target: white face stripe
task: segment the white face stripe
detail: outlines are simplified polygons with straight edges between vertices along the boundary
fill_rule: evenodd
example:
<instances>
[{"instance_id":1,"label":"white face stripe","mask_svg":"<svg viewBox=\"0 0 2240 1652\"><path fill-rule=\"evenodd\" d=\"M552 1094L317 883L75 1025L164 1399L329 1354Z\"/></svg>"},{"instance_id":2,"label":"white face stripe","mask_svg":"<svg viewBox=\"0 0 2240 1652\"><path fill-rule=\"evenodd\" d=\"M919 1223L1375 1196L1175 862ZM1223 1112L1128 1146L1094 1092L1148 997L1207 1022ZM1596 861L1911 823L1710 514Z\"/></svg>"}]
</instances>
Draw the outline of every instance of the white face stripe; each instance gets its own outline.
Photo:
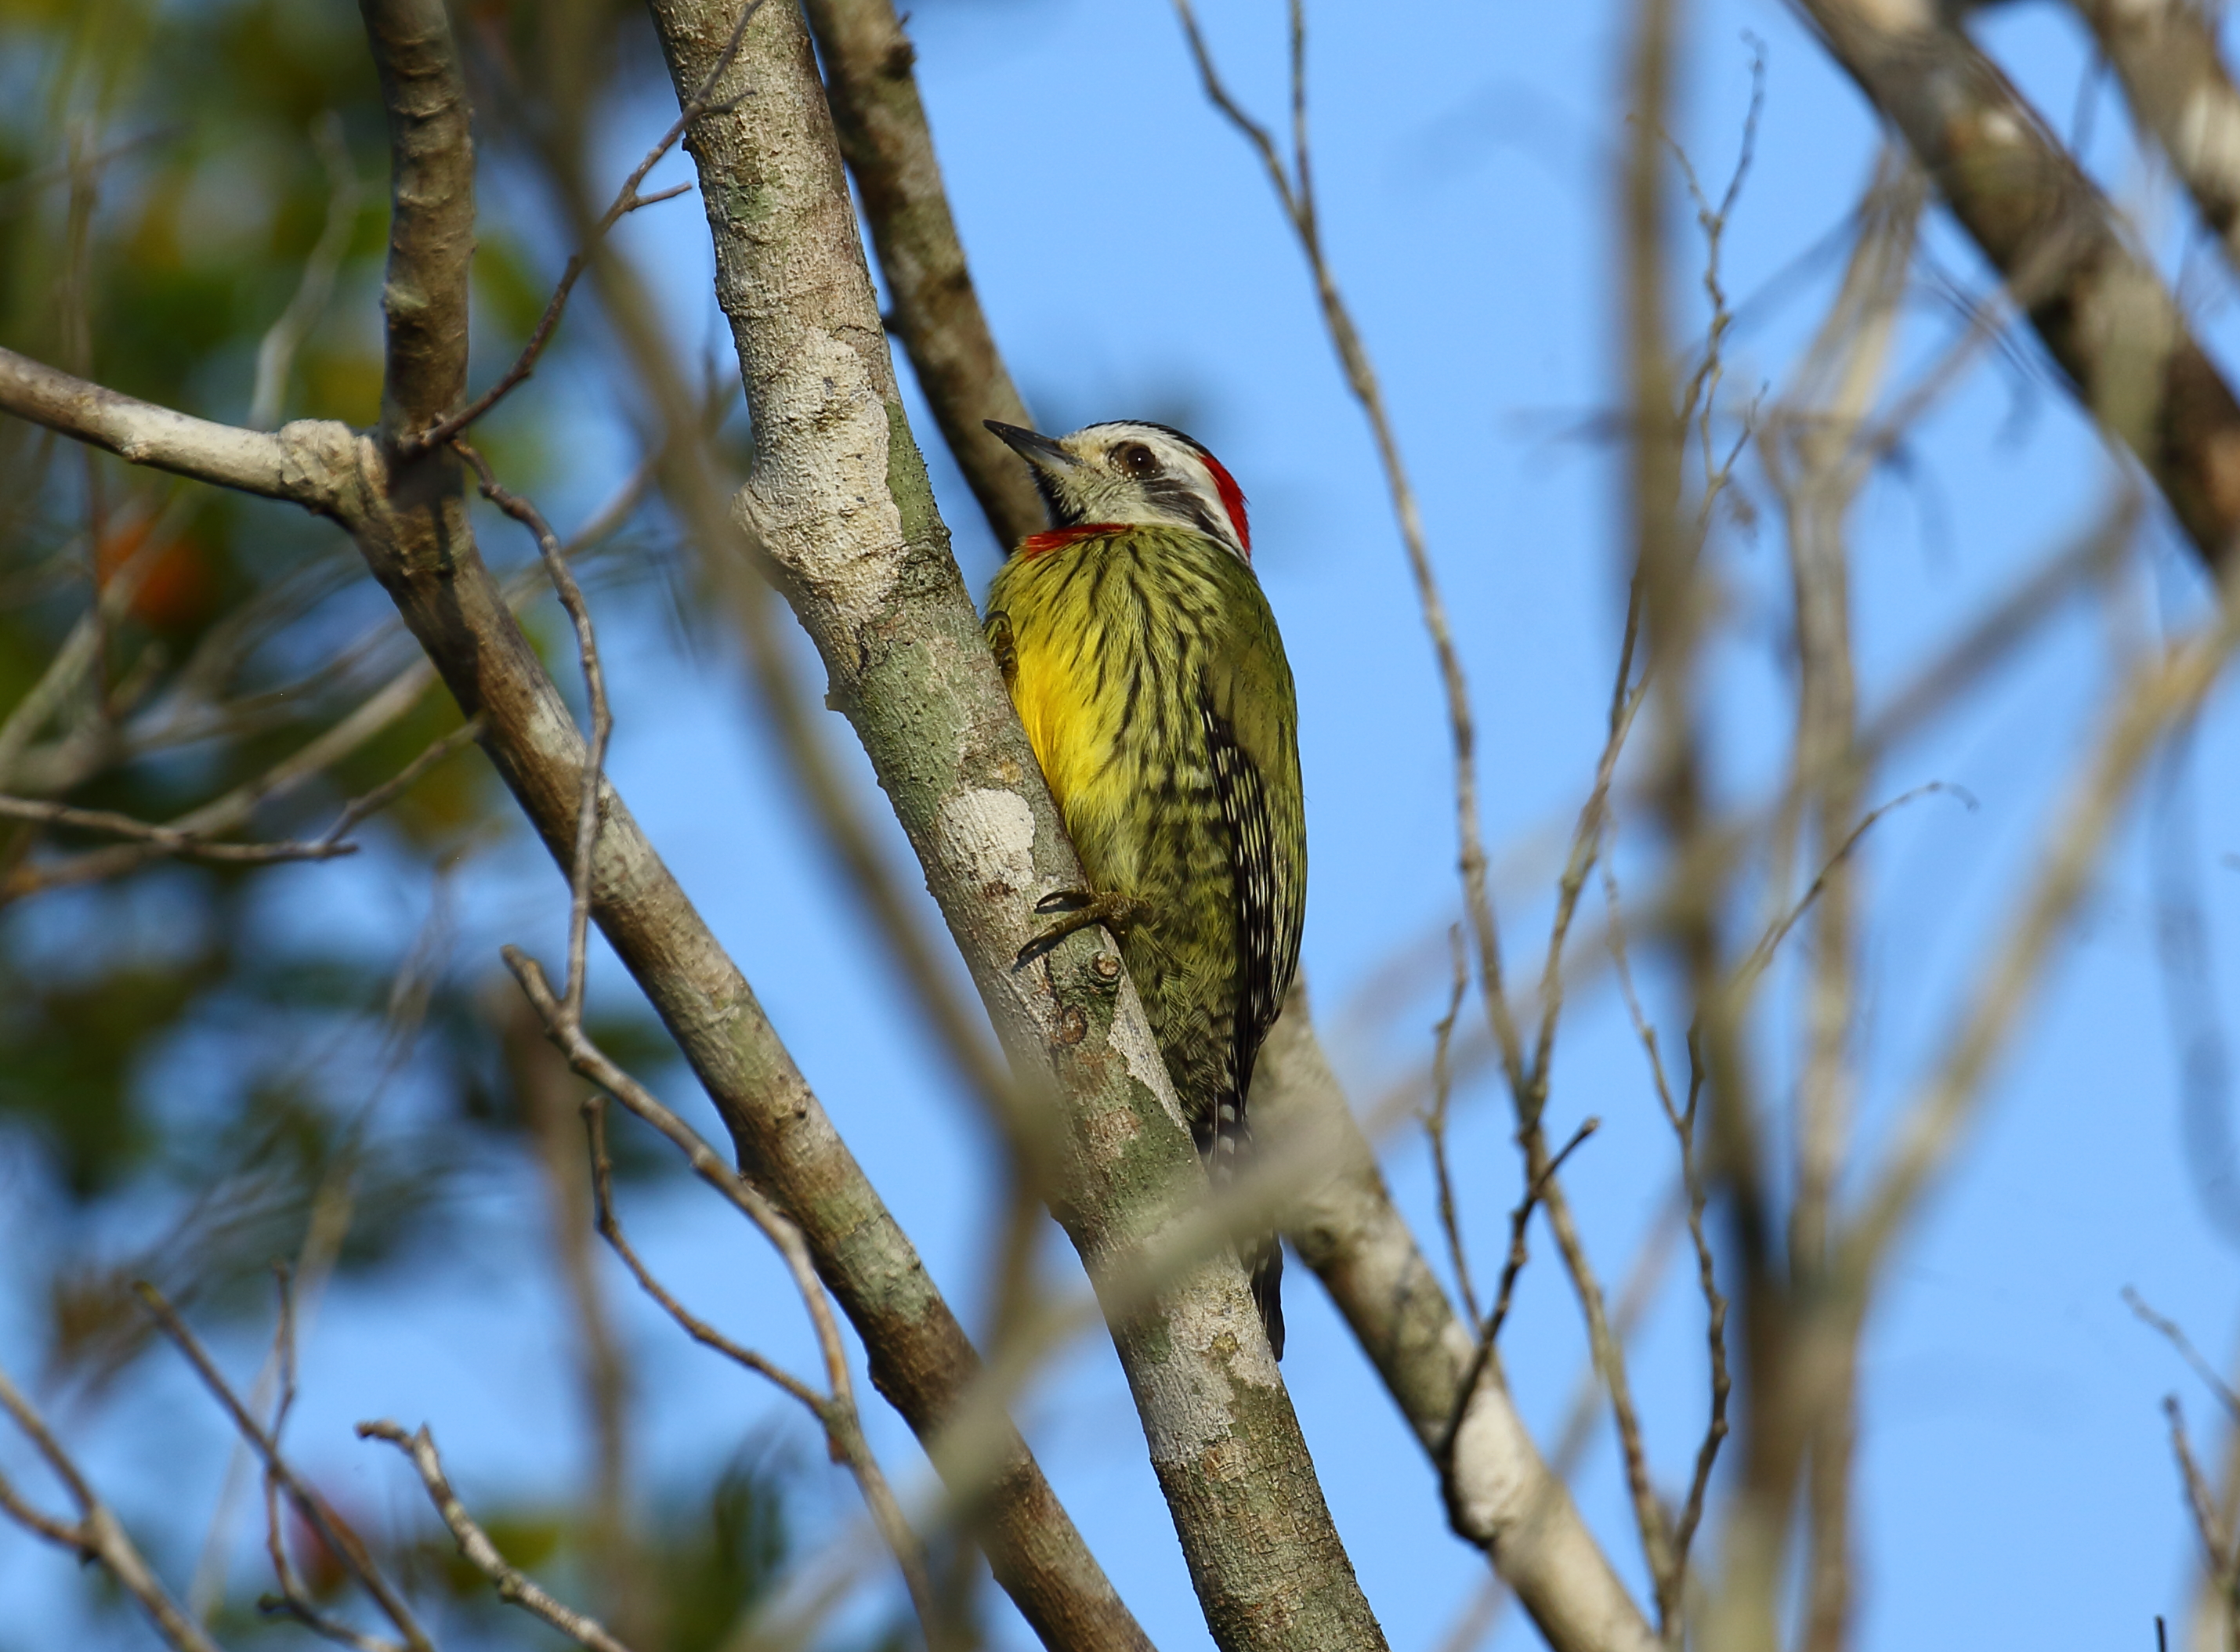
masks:
<instances>
[{"instance_id":1,"label":"white face stripe","mask_svg":"<svg viewBox=\"0 0 2240 1652\"><path fill-rule=\"evenodd\" d=\"M1196 446L1158 426L1130 421L1115 421L1087 426L1058 439L1058 445L1082 462L1077 468L1061 473L1045 472L1072 522L1172 525L1207 533L1246 562L1250 561L1212 473ZM1119 467L1113 452L1130 443L1148 449L1159 463L1157 472L1141 478Z\"/></svg>"}]
</instances>

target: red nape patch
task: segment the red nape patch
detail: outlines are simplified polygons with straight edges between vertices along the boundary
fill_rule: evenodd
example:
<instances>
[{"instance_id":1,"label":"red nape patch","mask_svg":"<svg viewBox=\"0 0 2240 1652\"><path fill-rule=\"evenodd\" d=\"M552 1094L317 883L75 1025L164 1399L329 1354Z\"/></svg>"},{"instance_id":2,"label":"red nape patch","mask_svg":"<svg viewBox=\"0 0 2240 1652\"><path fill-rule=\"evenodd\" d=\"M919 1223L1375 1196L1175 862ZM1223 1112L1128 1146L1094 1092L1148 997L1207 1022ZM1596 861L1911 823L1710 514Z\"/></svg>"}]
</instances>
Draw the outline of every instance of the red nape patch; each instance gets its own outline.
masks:
<instances>
[{"instance_id":1,"label":"red nape patch","mask_svg":"<svg viewBox=\"0 0 2240 1652\"><path fill-rule=\"evenodd\" d=\"M1201 449L1197 454L1210 474L1235 530L1240 545L1249 560L1252 548L1244 495L1237 482L1223 464L1210 454Z\"/></svg>"},{"instance_id":2,"label":"red nape patch","mask_svg":"<svg viewBox=\"0 0 2240 1652\"><path fill-rule=\"evenodd\" d=\"M1030 559L1090 538L1126 532L1126 524L1110 523L1073 525L1030 536L1020 541L1017 550L1020 555Z\"/></svg>"}]
</instances>

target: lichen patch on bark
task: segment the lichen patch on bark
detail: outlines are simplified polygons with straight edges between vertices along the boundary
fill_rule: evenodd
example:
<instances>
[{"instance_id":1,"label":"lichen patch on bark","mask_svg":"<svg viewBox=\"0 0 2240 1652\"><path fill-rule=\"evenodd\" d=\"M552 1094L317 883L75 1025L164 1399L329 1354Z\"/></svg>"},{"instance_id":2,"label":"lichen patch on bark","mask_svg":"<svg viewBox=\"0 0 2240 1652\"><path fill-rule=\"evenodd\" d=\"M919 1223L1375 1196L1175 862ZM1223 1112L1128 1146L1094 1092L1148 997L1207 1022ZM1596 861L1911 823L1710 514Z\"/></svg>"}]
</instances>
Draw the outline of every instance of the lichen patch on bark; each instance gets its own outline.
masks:
<instances>
[{"instance_id":1,"label":"lichen patch on bark","mask_svg":"<svg viewBox=\"0 0 2240 1652\"><path fill-rule=\"evenodd\" d=\"M952 861L972 868L972 880L983 892L994 885L1022 893L1034 886L1034 818L1029 803L1015 792L976 788L954 794L941 803L935 827L943 849Z\"/></svg>"}]
</instances>

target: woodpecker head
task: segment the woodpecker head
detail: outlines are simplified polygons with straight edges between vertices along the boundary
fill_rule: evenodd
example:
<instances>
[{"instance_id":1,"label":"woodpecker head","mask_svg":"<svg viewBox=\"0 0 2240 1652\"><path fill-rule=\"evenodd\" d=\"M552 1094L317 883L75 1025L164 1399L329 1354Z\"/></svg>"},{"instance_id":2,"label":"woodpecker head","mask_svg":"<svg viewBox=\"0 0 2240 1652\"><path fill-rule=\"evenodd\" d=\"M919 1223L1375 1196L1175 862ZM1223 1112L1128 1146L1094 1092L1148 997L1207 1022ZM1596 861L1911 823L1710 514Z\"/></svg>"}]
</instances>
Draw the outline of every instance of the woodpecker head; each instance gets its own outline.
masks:
<instances>
[{"instance_id":1,"label":"woodpecker head","mask_svg":"<svg viewBox=\"0 0 2240 1652\"><path fill-rule=\"evenodd\" d=\"M1200 443L1179 430L1149 422L1118 421L1093 424L1057 439L991 420L985 426L1025 459L1057 527L1054 534L1032 536L1021 547L1030 555L1083 536L1083 530L1124 525L1157 524L1194 530L1223 545L1250 564L1250 536L1244 496L1229 471Z\"/></svg>"}]
</instances>

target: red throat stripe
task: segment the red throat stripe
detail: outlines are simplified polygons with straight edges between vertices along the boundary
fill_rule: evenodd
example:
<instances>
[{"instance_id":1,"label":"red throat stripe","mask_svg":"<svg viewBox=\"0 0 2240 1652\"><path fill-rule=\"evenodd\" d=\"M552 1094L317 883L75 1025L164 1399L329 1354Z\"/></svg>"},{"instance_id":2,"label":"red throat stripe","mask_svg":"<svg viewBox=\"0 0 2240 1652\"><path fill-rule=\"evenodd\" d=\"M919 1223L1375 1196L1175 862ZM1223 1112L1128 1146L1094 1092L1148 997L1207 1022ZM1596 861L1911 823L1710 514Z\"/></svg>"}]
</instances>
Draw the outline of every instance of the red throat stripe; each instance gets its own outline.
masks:
<instances>
[{"instance_id":1,"label":"red throat stripe","mask_svg":"<svg viewBox=\"0 0 2240 1652\"><path fill-rule=\"evenodd\" d=\"M1017 548L1019 554L1031 559L1087 539L1126 532L1126 525L1116 523L1092 523L1068 526L1030 536L1021 541Z\"/></svg>"},{"instance_id":2,"label":"red throat stripe","mask_svg":"<svg viewBox=\"0 0 2240 1652\"><path fill-rule=\"evenodd\" d=\"M1250 556L1251 544L1245 496L1238 484L1223 464L1210 454L1201 449L1197 454L1210 474L1232 523L1241 547L1249 561Z\"/></svg>"}]
</instances>

